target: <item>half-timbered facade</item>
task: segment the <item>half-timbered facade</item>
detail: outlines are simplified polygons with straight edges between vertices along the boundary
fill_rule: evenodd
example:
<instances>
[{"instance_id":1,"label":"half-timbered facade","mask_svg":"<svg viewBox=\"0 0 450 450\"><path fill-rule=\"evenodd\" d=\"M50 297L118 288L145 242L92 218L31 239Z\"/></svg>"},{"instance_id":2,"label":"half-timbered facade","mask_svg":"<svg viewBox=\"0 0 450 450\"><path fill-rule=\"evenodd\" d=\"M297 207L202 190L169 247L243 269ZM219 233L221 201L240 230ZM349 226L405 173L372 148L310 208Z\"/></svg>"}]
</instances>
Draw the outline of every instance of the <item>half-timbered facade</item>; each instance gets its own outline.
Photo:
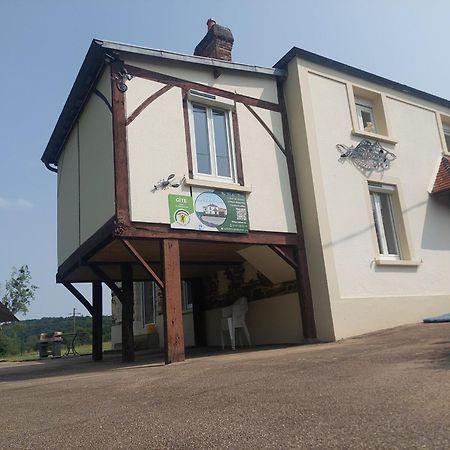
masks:
<instances>
[{"instance_id":1,"label":"half-timbered facade","mask_svg":"<svg viewBox=\"0 0 450 450\"><path fill-rule=\"evenodd\" d=\"M281 70L263 68L198 56L188 56L96 40L92 44L42 159L58 175L58 282L63 283L100 321L101 315L101 282L115 293L118 329L113 334L121 342L124 360L133 359L133 334L144 334L150 329L148 320L158 321L159 341L165 345L167 362L183 360L186 336L188 345L213 345L219 343L220 309L246 294L250 304L248 319L255 343L299 342L316 337L293 161L280 81L286 74ZM150 313L145 304L146 289L161 291L160 310ZM73 285L78 282L93 283L93 300L90 304ZM182 308L182 286L189 286L191 311ZM215 39L220 26L215 24L205 38ZM98 343L93 355L99 357Z\"/></svg>"},{"instance_id":2,"label":"half-timbered facade","mask_svg":"<svg viewBox=\"0 0 450 450\"><path fill-rule=\"evenodd\" d=\"M103 283L113 292L113 345L122 347L124 361L133 359L134 348L165 347L166 363L183 360L185 346L220 345L221 309L244 295L249 301L247 323L254 344L297 343L318 339L328 341L411 322L448 311L450 256L446 235L450 222L448 195L450 191L450 105L448 101L294 47L271 69L231 62L232 32L210 20L207 34L190 56L94 39L41 160L58 176L58 280L84 304L94 318L94 359L101 359L101 303ZM92 283L92 302L88 301L73 284Z\"/></svg>"}]
</instances>

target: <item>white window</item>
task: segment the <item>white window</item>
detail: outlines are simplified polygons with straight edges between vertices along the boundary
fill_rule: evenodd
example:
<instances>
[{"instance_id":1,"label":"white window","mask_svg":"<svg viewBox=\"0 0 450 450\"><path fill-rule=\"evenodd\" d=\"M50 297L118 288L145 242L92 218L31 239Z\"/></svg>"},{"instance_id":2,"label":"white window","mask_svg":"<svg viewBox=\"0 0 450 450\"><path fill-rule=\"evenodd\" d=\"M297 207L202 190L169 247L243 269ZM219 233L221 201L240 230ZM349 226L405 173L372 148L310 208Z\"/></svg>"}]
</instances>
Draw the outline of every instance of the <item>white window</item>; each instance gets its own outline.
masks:
<instances>
[{"instance_id":1,"label":"white window","mask_svg":"<svg viewBox=\"0 0 450 450\"><path fill-rule=\"evenodd\" d=\"M447 152L450 152L450 124L443 123L443 131L446 144L446 148Z\"/></svg>"},{"instance_id":2,"label":"white window","mask_svg":"<svg viewBox=\"0 0 450 450\"><path fill-rule=\"evenodd\" d=\"M369 183L369 187L372 209L376 232L380 256L384 259L401 259L400 249L393 208L393 196L396 191L396 186L379 183Z\"/></svg>"},{"instance_id":3,"label":"white window","mask_svg":"<svg viewBox=\"0 0 450 450\"><path fill-rule=\"evenodd\" d=\"M369 100L359 97L355 97L355 102L358 121L360 130L371 132L376 132L376 127L374 109L373 103Z\"/></svg>"},{"instance_id":4,"label":"white window","mask_svg":"<svg viewBox=\"0 0 450 450\"><path fill-rule=\"evenodd\" d=\"M194 172L197 177L207 179L215 179L227 182L235 182L235 161L231 128L231 113L230 109L234 107L234 103L225 99L218 99L213 95L201 93L196 91L190 91L189 95L191 118L191 131L193 147Z\"/></svg>"}]
</instances>

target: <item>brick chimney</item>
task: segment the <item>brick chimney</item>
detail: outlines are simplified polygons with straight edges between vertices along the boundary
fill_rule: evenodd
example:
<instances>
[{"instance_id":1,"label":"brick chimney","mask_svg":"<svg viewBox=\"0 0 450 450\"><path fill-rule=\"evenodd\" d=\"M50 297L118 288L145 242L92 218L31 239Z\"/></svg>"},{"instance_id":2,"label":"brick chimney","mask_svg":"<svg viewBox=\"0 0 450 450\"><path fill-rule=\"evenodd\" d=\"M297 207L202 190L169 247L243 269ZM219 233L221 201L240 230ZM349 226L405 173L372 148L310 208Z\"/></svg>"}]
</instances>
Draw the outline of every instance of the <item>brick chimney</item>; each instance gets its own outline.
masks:
<instances>
[{"instance_id":1,"label":"brick chimney","mask_svg":"<svg viewBox=\"0 0 450 450\"><path fill-rule=\"evenodd\" d=\"M234 40L231 30L216 23L214 19L208 19L207 24L208 30L205 36L195 48L194 55L218 59L227 61L231 61L231 53Z\"/></svg>"}]
</instances>

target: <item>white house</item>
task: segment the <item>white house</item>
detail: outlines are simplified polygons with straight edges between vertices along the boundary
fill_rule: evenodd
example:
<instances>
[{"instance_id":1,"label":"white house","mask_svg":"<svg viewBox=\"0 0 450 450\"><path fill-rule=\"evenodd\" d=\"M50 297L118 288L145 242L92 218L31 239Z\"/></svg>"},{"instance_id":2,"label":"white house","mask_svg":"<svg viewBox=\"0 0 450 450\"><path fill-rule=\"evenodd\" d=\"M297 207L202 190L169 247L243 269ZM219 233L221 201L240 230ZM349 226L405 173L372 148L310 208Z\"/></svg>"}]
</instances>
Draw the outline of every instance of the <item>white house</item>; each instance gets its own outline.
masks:
<instances>
[{"instance_id":1,"label":"white house","mask_svg":"<svg viewBox=\"0 0 450 450\"><path fill-rule=\"evenodd\" d=\"M63 283L94 316L94 358L101 359L101 284L113 290L113 344L122 347L124 361L133 359L134 347L165 347L166 363L183 360L185 346L220 344L220 310L245 294L249 301L248 324L253 343L261 344L332 340L420 320L425 316L447 312L450 307L450 248L446 236L450 223L450 152L450 102L434 96L294 47L272 69L231 62L232 31L208 20L208 32L191 56L94 39L41 160L58 175L58 282ZM73 283L93 283L92 303L82 296Z\"/></svg>"},{"instance_id":2,"label":"white house","mask_svg":"<svg viewBox=\"0 0 450 450\"><path fill-rule=\"evenodd\" d=\"M159 345L165 345L167 363L184 359L184 345L214 345L220 342L219 309L246 294L250 304L247 320L254 343L298 343L316 336L291 148L288 144L286 119L280 81L286 74L280 69L264 68L231 62L232 35L228 29L209 21L209 30L195 52L204 56L189 56L97 40L93 41L42 159L48 167L58 172L58 281L64 284L100 321L99 290L103 282L115 293L113 339L115 344L121 342L124 360L132 360L135 336L141 345L154 343L154 337L146 336L157 330ZM89 282L96 286L92 306L75 287L75 282ZM209 204L215 204L224 211L216 217L204 217L199 212ZM158 307L156 285L163 295ZM93 354L101 357L101 349Z\"/></svg>"},{"instance_id":3,"label":"white house","mask_svg":"<svg viewBox=\"0 0 450 450\"><path fill-rule=\"evenodd\" d=\"M450 226L450 172L449 168L450 116L450 102L446 100L294 47L274 66L289 72L284 87L295 161L318 335L322 340L333 340L408 323L417 322L428 316L448 312L450 308L450 247L447 237Z\"/></svg>"}]
</instances>

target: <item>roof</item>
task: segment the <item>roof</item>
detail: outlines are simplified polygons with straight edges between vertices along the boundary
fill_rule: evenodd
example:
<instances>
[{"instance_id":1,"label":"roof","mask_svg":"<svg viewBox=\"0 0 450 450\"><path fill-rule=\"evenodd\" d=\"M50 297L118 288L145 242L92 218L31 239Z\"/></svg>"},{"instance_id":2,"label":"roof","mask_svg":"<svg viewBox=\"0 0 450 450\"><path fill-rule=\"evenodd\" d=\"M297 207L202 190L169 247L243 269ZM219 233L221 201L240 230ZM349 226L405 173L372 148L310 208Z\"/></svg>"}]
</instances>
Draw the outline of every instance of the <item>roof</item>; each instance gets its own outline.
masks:
<instances>
[{"instance_id":1,"label":"roof","mask_svg":"<svg viewBox=\"0 0 450 450\"><path fill-rule=\"evenodd\" d=\"M18 320L8 308L0 302L0 322L7 322L18 321Z\"/></svg>"},{"instance_id":2,"label":"roof","mask_svg":"<svg viewBox=\"0 0 450 450\"><path fill-rule=\"evenodd\" d=\"M68 97L41 159L47 165L56 164L60 153L77 118L95 85L98 78L108 60L113 59L115 55L122 53L145 56L184 63L196 64L200 66L218 68L228 70L268 76L285 76L286 74L283 70L275 68L269 68L252 65L224 61L206 57L194 56L114 42L94 39L91 44Z\"/></svg>"},{"instance_id":3,"label":"roof","mask_svg":"<svg viewBox=\"0 0 450 450\"><path fill-rule=\"evenodd\" d=\"M444 155L441 160L434 184L432 189L431 194L436 195L442 194L450 192L450 156Z\"/></svg>"},{"instance_id":4,"label":"roof","mask_svg":"<svg viewBox=\"0 0 450 450\"><path fill-rule=\"evenodd\" d=\"M286 70L288 64L293 58L297 57L305 60L337 71L349 75L389 88L436 104L450 109L450 101L445 99L397 82L345 64L314 53L305 50L294 46L274 65L274 68Z\"/></svg>"}]
</instances>

